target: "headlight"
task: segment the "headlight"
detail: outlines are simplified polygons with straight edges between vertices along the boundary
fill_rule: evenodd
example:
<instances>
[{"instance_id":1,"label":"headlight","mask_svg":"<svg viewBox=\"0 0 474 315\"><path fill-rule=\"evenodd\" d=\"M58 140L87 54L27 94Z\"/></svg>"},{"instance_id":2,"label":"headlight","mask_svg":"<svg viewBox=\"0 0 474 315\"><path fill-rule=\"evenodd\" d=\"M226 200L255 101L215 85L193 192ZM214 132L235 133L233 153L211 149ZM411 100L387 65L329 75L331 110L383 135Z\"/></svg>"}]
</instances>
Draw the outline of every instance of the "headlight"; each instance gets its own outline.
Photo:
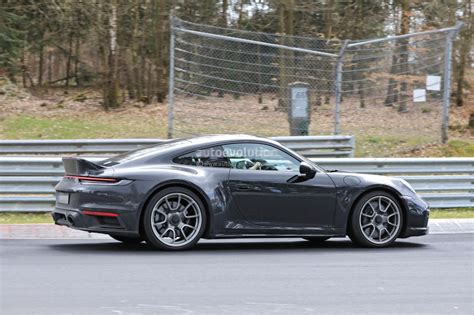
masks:
<instances>
[{"instance_id":1,"label":"headlight","mask_svg":"<svg viewBox=\"0 0 474 315\"><path fill-rule=\"evenodd\" d=\"M406 188L413 193L416 194L416 192L412 186L405 180L404 179L400 179L400 181L404 187L405 188Z\"/></svg>"}]
</instances>

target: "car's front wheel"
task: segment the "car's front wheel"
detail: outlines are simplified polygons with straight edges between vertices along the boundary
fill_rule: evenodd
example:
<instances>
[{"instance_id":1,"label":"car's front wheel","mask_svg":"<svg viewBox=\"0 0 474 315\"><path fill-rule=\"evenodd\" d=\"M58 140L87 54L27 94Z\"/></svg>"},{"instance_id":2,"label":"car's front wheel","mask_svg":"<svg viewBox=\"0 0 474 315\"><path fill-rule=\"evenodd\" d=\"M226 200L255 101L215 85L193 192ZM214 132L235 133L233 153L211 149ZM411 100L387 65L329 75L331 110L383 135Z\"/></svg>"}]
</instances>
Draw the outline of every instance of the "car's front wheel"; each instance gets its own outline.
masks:
<instances>
[{"instance_id":1,"label":"car's front wheel","mask_svg":"<svg viewBox=\"0 0 474 315\"><path fill-rule=\"evenodd\" d=\"M403 213L400 205L396 199L389 193L382 191L374 191L363 196L356 204L349 223L350 224L349 235L354 242L365 247L386 247L393 243L400 234L403 222Z\"/></svg>"},{"instance_id":2,"label":"car's front wheel","mask_svg":"<svg viewBox=\"0 0 474 315\"><path fill-rule=\"evenodd\" d=\"M160 249L171 250L180 250L187 249L193 246L197 243L204 232L206 221L206 212L203 204L199 197L194 193L187 189L179 187L171 187L158 192L150 201L145 211L143 224L147 242Z\"/></svg>"}]
</instances>

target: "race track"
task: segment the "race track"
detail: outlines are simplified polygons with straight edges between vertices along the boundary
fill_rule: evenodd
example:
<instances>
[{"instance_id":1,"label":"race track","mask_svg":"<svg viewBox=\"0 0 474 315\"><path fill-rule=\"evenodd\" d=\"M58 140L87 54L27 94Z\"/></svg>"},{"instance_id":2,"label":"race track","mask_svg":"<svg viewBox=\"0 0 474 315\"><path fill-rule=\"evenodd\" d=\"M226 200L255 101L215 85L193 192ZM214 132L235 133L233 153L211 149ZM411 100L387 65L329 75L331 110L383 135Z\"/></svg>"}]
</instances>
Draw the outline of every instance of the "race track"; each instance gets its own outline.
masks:
<instances>
[{"instance_id":1,"label":"race track","mask_svg":"<svg viewBox=\"0 0 474 315\"><path fill-rule=\"evenodd\" d=\"M1 279L1 314L203 314L473 314L473 270L474 234L453 234L437 234L397 241L393 247L385 249L369 249L357 248L347 239L329 241L321 245L313 245L300 239L203 241L193 250L185 252L156 252L146 245L128 246L106 239L75 240L71 239L0 239Z\"/></svg>"}]
</instances>

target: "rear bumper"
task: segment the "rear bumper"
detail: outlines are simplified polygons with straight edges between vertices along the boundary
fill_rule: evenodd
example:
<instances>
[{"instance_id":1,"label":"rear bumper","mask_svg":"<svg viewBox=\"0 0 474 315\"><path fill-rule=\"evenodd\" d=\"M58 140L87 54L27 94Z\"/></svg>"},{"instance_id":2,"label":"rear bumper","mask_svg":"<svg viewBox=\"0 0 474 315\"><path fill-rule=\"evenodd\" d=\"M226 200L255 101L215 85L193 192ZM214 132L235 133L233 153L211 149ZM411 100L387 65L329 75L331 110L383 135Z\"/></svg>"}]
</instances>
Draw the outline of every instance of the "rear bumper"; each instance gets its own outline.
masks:
<instances>
[{"instance_id":1,"label":"rear bumper","mask_svg":"<svg viewBox=\"0 0 474 315\"><path fill-rule=\"evenodd\" d=\"M88 215L79 210L55 208L51 214L56 225L66 226L75 229L90 232L109 234L133 236L138 236L139 234L137 230L132 230L128 229L127 225L123 218L119 215L115 217L96 215Z\"/></svg>"},{"instance_id":2,"label":"rear bumper","mask_svg":"<svg viewBox=\"0 0 474 315\"><path fill-rule=\"evenodd\" d=\"M139 227L141 203L144 198L139 192L145 190L143 187L137 186L137 182L125 181L115 184L90 183L86 184L82 183L76 179L69 179L65 178L55 187L57 194L57 199L55 207L52 213L52 217L57 225L61 225L80 230L92 232L112 234L139 235Z\"/></svg>"},{"instance_id":3,"label":"rear bumper","mask_svg":"<svg viewBox=\"0 0 474 315\"><path fill-rule=\"evenodd\" d=\"M428 224L430 211L428 205L422 199L418 197L408 196L401 196L402 201L403 205L406 210L405 227L400 236L402 238L414 236L420 236L428 234L429 230Z\"/></svg>"}]
</instances>

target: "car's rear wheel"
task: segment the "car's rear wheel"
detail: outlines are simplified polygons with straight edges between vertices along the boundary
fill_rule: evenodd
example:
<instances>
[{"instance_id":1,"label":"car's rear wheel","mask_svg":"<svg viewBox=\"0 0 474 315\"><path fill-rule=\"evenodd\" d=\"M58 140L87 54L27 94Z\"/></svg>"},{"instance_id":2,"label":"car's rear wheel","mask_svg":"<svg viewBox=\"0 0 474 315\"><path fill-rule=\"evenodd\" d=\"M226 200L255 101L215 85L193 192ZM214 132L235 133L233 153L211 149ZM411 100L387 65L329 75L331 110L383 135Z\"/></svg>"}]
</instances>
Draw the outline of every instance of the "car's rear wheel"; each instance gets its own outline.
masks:
<instances>
[{"instance_id":1,"label":"car's rear wheel","mask_svg":"<svg viewBox=\"0 0 474 315\"><path fill-rule=\"evenodd\" d=\"M144 241L143 240L141 237L125 236L119 235L109 234L109 236L116 240L126 244L138 244Z\"/></svg>"},{"instance_id":2,"label":"car's rear wheel","mask_svg":"<svg viewBox=\"0 0 474 315\"><path fill-rule=\"evenodd\" d=\"M363 196L356 204L351 217L349 235L354 242L362 246L369 247L386 247L393 243L400 234L403 222L403 214L401 206L395 198L389 193L382 191L374 191Z\"/></svg>"},{"instance_id":3,"label":"car's rear wheel","mask_svg":"<svg viewBox=\"0 0 474 315\"><path fill-rule=\"evenodd\" d=\"M145 211L144 218L144 229L146 237L148 243L160 249L171 250L180 250L187 249L195 245L199 240L205 230L206 218L206 212L203 204L199 197L194 193L187 189L179 187L171 187L158 192L149 203Z\"/></svg>"},{"instance_id":4,"label":"car's rear wheel","mask_svg":"<svg viewBox=\"0 0 474 315\"><path fill-rule=\"evenodd\" d=\"M325 241L329 239L331 237L321 237L323 236L319 237L319 236L317 237L304 237L305 240L315 243L320 243Z\"/></svg>"}]
</instances>

